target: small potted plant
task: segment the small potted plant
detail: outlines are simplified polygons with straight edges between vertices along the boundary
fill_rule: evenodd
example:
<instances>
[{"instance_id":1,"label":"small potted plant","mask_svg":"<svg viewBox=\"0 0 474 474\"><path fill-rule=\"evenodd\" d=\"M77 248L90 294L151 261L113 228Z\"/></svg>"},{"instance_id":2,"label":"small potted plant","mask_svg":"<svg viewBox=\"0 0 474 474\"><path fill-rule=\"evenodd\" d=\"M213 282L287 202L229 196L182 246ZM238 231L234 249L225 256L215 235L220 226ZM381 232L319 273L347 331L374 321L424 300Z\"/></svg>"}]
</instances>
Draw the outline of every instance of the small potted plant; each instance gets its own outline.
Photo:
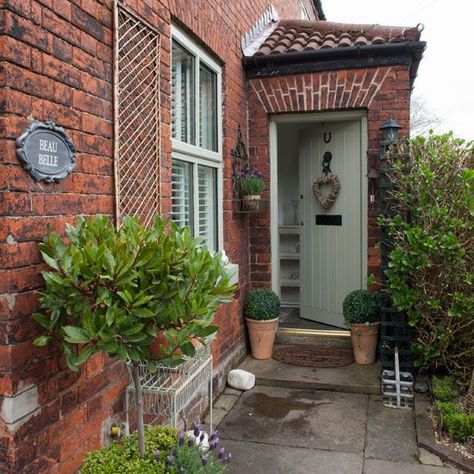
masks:
<instances>
[{"instance_id":1,"label":"small potted plant","mask_svg":"<svg viewBox=\"0 0 474 474\"><path fill-rule=\"evenodd\" d=\"M243 308L249 333L252 355L256 359L270 359L273 351L273 345L278 326L280 310L280 299L272 290L265 288L259 288L248 293L245 299Z\"/></svg>"},{"instance_id":2,"label":"small potted plant","mask_svg":"<svg viewBox=\"0 0 474 474\"><path fill-rule=\"evenodd\" d=\"M356 363L364 365L375 363L378 336L378 332L380 324L380 313L381 309L378 294L370 291L361 289L349 293L344 300L343 305L343 312L346 323L351 326L351 337L354 353Z\"/></svg>"},{"instance_id":3,"label":"small potted plant","mask_svg":"<svg viewBox=\"0 0 474 474\"><path fill-rule=\"evenodd\" d=\"M258 211L260 207L261 194L264 192L265 186L262 173L254 168L248 168L244 170L240 179L240 187L243 198L243 208L247 211Z\"/></svg>"}]
</instances>

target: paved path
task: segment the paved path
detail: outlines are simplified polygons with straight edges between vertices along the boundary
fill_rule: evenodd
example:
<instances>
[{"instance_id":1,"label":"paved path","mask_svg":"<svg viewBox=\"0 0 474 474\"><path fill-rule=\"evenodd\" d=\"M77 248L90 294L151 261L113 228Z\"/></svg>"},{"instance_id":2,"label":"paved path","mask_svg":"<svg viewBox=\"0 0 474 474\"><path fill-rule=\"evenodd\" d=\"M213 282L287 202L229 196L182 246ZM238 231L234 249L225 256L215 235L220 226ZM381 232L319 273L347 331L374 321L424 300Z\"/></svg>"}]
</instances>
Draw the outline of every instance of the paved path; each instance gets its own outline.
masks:
<instances>
[{"instance_id":1,"label":"paved path","mask_svg":"<svg viewBox=\"0 0 474 474\"><path fill-rule=\"evenodd\" d=\"M216 404L216 415L223 419L218 428L222 444L232 453L231 474L390 474L456 474L458 470L448 467L444 467L438 458L424 451L420 452L416 443L413 411L384 408L380 396L374 395L279 387L258 386L238 397L238 392L228 391Z\"/></svg>"}]
</instances>

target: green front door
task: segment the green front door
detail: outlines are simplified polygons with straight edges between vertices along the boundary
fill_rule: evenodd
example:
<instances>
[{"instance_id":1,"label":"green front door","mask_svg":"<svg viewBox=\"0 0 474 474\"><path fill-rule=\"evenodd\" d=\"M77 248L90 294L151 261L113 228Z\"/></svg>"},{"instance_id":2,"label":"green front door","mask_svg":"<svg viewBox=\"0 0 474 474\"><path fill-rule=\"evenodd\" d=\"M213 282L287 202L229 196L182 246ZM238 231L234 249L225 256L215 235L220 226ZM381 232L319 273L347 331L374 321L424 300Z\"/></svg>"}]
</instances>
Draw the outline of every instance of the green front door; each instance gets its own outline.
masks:
<instances>
[{"instance_id":1,"label":"green front door","mask_svg":"<svg viewBox=\"0 0 474 474\"><path fill-rule=\"evenodd\" d=\"M367 246L363 230L367 203L363 183L365 176L365 162L361 158L361 126L359 121L319 123L309 130L302 131L300 138L300 157L301 225L300 231L301 241L301 300L300 313L303 318L339 327L344 327L342 305L344 298L350 291L364 287L365 273L363 256ZM323 174L323 157L326 152L331 152L330 170L340 181L340 191L333 205L328 209L324 209L313 193L313 181ZM326 185L321 188L323 198L328 192L330 186Z\"/></svg>"}]
</instances>

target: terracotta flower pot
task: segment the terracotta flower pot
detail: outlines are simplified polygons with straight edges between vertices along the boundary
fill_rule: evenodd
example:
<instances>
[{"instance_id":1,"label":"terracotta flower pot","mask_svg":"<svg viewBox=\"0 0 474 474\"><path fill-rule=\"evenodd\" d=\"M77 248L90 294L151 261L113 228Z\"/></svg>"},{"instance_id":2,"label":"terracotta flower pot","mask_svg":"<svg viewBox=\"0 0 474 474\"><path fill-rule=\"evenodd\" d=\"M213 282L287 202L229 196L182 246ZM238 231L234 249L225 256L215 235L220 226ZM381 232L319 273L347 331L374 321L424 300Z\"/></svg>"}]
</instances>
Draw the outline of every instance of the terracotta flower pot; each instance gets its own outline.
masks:
<instances>
[{"instance_id":1,"label":"terracotta flower pot","mask_svg":"<svg viewBox=\"0 0 474 474\"><path fill-rule=\"evenodd\" d=\"M149 352L152 356L159 357L164 355L165 353L164 349L169 345L168 341L163 331L159 331L155 337L154 341L149 350ZM192 338L191 341L194 347L197 348L201 344L198 338ZM182 355L182 351L178 348L174 354L180 356Z\"/></svg>"},{"instance_id":2,"label":"terracotta flower pot","mask_svg":"<svg viewBox=\"0 0 474 474\"><path fill-rule=\"evenodd\" d=\"M381 322L374 322L376 323L364 324L351 324L351 339L353 347L355 360L357 364L366 365L371 364L375 362L379 327Z\"/></svg>"},{"instance_id":3,"label":"terracotta flower pot","mask_svg":"<svg viewBox=\"0 0 474 474\"><path fill-rule=\"evenodd\" d=\"M264 360L272 358L273 346L278 326L279 318L268 320L256 320L245 318L246 320L249 333L252 355L256 359Z\"/></svg>"},{"instance_id":4,"label":"terracotta flower pot","mask_svg":"<svg viewBox=\"0 0 474 474\"><path fill-rule=\"evenodd\" d=\"M260 204L261 196L259 195L244 195L243 198L243 204L244 210L249 211L258 211L260 208Z\"/></svg>"}]
</instances>

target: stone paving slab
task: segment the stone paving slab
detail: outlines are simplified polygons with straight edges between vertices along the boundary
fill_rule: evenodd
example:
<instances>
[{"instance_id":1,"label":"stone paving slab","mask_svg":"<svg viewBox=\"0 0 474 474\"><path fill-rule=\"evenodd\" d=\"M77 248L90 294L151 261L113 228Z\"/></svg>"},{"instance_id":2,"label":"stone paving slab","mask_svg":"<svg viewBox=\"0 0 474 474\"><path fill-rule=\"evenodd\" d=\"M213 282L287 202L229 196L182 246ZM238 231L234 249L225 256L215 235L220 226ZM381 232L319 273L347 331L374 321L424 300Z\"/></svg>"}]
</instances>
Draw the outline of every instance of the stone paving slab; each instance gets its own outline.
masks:
<instances>
[{"instance_id":1,"label":"stone paving slab","mask_svg":"<svg viewBox=\"0 0 474 474\"><path fill-rule=\"evenodd\" d=\"M367 441L365 451L365 457L370 458L409 463L417 463L419 458L418 448L415 433L414 410L389 408L383 406L382 396L370 396L369 402L367 432Z\"/></svg>"},{"instance_id":2,"label":"stone paving slab","mask_svg":"<svg viewBox=\"0 0 474 474\"><path fill-rule=\"evenodd\" d=\"M222 440L227 439L252 442L262 442L284 446L299 447L356 453L363 454L366 431L368 396L363 394L342 393L313 390L303 390L274 387L259 386L243 394L234 407L225 417L219 427L219 435Z\"/></svg>"},{"instance_id":3,"label":"stone paving slab","mask_svg":"<svg viewBox=\"0 0 474 474\"><path fill-rule=\"evenodd\" d=\"M295 366L282 363L273 359L265 360L256 360L249 355L239 368L255 373L257 385L286 387L304 389L327 390L352 393L380 394L380 363L365 366L359 365L355 363L347 366L331 368L316 368Z\"/></svg>"},{"instance_id":4,"label":"stone paving slab","mask_svg":"<svg viewBox=\"0 0 474 474\"><path fill-rule=\"evenodd\" d=\"M363 474L455 474L459 472L456 469L448 467L429 466L418 464L394 462L384 460L366 459L364 465Z\"/></svg>"},{"instance_id":5,"label":"stone paving slab","mask_svg":"<svg viewBox=\"0 0 474 474\"><path fill-rule=\"evenodd\" d=\"M229 465L229 474L356 474L360 474L362 470L362 454L336 452L299 448L249 442L225 440L221 443L232 456L232 461Z\"/></svg>"}]
</instances>

